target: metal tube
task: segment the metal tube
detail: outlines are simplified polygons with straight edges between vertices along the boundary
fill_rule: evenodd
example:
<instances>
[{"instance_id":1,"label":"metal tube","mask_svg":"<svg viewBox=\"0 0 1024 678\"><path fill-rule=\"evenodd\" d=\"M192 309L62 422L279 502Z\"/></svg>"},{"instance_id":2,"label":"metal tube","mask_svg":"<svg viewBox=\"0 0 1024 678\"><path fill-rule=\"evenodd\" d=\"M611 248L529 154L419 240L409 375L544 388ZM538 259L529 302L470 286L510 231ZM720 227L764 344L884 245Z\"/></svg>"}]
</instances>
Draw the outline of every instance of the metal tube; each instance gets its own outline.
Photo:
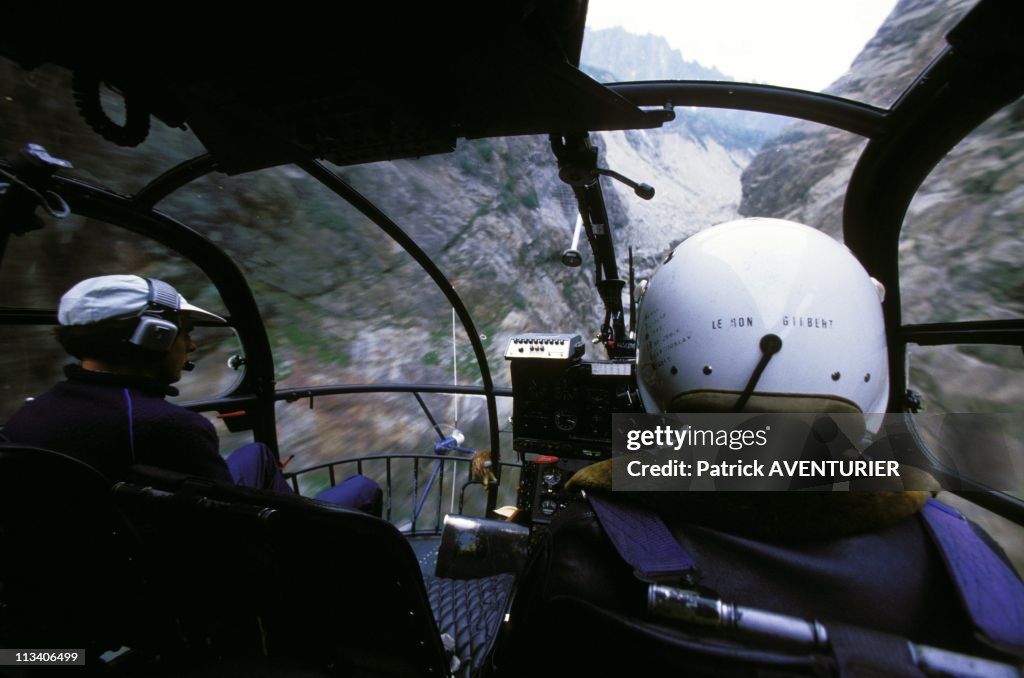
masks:
<instances>
[{"instance_id":1,"label":"metal tube","mask_svg":"<svg viewBox=\"0 0 1024 678\"><path fill-rule=\"evenodd\" d=\"M583 228L583 221L582 216L578 215L576 221L574 232L570 249L573 250L578 250L579 244L580 239Z\"/></svg>"},{"instance_id":2,"label":"metal tube","mask_svg":"<svg viewBox=\"0 0 1024 678\"><path fill-rule=\"evenodd\" d=\"M781 644L806 652L828 652L831 648L826 628L819 622L724 602L718 599L702 596L697 591L653 584L648 587L648 611L659 617L697 626L716 629L726 633L734 632L747 638L774 647ZM923 645L907 642L915 663L926 675L978 677L1019 678L1021 674L1017 668L1008 664Z\"/></svg>"},{"instance_id":3,"label":"metal tube","mask_svg":"<svg viewBox=\"0 0 1024 678\"><path fill-rule=\"evenodd\" d=\"M956 676L960 678L1020 678L1021 672L1017 667L987 659L965 655L933 647L911 644L911 652L916 664L926 675L947 676Z\"/></svg>"}]
</instances>

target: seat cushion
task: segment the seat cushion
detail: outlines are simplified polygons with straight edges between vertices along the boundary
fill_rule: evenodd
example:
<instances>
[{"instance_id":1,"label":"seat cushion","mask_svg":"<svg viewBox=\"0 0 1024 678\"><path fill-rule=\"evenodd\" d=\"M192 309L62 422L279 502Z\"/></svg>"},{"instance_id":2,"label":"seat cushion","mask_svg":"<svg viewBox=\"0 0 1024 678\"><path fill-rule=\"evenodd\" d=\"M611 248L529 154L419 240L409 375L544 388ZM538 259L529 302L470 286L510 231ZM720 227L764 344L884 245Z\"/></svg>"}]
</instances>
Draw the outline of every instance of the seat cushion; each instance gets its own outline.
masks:
<instances>
[{"instance_id":1,"label":"seat cushion","mask_svg":"<svg viewBox=\"0 0 1024 678\"><path fill-rule=\"evenodd\" d=\"M424 581L438 628L442 634L447 633L455 640L455 653L462 665L459 674L472 676L478 673L497 635L508 607L516 576L509 574L502 574L478 579L449 579L425 574Z\"/></svg>"}]
</instances>

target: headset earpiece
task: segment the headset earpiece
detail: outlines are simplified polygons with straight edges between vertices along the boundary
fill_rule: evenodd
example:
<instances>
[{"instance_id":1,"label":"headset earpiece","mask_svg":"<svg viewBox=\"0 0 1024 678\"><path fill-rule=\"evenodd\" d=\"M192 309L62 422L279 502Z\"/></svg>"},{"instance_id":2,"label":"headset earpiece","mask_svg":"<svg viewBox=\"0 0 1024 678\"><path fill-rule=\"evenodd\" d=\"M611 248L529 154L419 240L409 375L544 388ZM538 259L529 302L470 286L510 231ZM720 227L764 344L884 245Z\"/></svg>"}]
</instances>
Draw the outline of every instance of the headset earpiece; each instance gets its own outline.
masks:
<instances>
[{"instance_id":1,"label":"headset earpiece","mask_svg":"<svg viewBox=\"0 0 1024 678\"><path fill-rule=\"evenodd\" d=\"M171 347L178 333L178 327L173 323L164 319L151 316L142 316L129 342L149 351L160 352L166 352Z\"/></svg>"},{"instance_id":2,"label":"headset earpiece","mask_svg":"<svg viewBox=\"0 0 1024 678\"><path fill-rule=\"evenodd\" d=\"M169 350L179 331L177 324L163 316L169 312L176 315L179 309L179 294L168 284L160 280L146 278L149 288L149 295L146 308L140 313L139 322L129 342L146 350L156 352L165 352Z\"/></svg>"}]
</instances>

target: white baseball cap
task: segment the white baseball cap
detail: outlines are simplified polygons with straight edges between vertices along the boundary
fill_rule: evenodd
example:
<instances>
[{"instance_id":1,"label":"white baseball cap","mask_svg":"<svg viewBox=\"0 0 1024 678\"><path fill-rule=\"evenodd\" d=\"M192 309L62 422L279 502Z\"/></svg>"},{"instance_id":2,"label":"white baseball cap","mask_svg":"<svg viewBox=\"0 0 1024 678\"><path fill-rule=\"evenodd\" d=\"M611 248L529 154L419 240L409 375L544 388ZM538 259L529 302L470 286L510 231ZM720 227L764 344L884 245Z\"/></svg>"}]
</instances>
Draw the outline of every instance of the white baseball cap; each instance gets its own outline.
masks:
<instances>
[{"instance_id":1,"label":"white baseball cap","mask_svg":"<svg viewBox=\"0 0 1024 678\"><path fill-rule=\"evenodd\" d=\"M85 279L74 286L62 296L58 311L58 320L61 325L86 325L110 319L138 316L150 304L150 284L147 279L136 275L108 275ZM191 304L175 290L171 289L178 297L178 312L193 319L226 322L222 317Z\"/></svg>"}]
</instances>

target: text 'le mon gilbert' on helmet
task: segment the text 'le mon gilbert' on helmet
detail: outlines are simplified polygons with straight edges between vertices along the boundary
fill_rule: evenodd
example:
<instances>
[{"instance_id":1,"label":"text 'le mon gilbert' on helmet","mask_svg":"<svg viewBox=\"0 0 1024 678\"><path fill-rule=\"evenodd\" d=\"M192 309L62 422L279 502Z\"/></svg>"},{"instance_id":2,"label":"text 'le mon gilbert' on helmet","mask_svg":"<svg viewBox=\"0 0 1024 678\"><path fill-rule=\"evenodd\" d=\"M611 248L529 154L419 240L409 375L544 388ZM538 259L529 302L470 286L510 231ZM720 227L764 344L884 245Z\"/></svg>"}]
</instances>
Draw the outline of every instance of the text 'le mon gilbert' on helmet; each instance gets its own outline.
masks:
<instances>
[{"instance_id":1,"label":"text 'le mon gilbert' on helmet","mask_svg":"<svg viewBox=\"0 0 1024 678\"><path fill-rule=\"evenodd\" d=\"M747 218L710 227L680 243L651 278L641 300L638 317L637 364L640 394L647 412L751 411L884 413L888 394L887 346L881 304L882 290L845 246L814 228L779 219Z\"/></svg>"}]
</instances>

